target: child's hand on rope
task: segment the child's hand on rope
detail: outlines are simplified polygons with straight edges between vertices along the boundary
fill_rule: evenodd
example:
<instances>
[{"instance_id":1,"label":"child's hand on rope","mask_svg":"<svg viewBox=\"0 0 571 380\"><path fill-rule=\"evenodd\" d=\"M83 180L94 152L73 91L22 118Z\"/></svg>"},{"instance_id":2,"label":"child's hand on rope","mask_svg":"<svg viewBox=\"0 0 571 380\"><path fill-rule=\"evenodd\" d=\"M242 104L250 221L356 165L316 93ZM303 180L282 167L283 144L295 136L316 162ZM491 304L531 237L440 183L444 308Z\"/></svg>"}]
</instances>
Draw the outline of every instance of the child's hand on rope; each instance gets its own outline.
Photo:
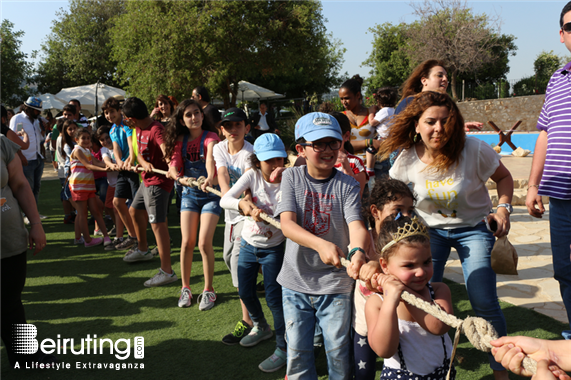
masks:
<instances>
[{"instance_id":1,"label":"child's hand on rope","mask_svg":"<svg viewBox=\"0 0 571 380\"><path fill-rule=\"evenodd\" d=\"M392 275L388 275L383 273L379 273L376 277L376 281L378 285L379 290L383 291L385 301L390 299L399 303L402 292L405 290L405 285L399 279Z\"/></svg>"},{"instance_id":2,"label":"child's hand on rope","mask_svg":"<svg viewBox=\"0 0 571 380\"><path fill-rule=\"evenodd\" d=\"M275 169L274 169L271 174L270 177L270 182L273 183L277 183L281 182L281 178L282 174L286 169L285 167L279 167Z\"/></svg>"},{"instance_id":3,"label":"child's hand on rope","mask_svg":"<svg viewBox=\"0 0 571 380\"><path fill-rule=\"evenodd\" d=\"M254 221L259 222L264 222L264 221L260 216L260 215L262 212L262 210L258 208L254 208L250 213L250 215L253 219Z\"/></svg>"},{"instance_id":4,"label":"child's hand on rope","mask_svg":"<svg viewBox=\"0 0 571 380\"><path fill-rule=\"evenodd\" d=\"M252 216L252 214L257 208L254 203L250 200L246 198L242 198L244 199L241 199L238 205L238 206L242 212L243 215L248 216Z\"/></svg>"},{"instance_id":5,"label":"child's hand on rope","mask_svg":"<svg viewBox=\"0 0 571 380\"><path fill-rule=\"evenodd\" d=\"M355 280L359 278L360 271L364 264L366 264L366 260L364 252L358 251L351 257L351 261L347 268L347 272L349 276Z\"/></svg>"},{"instance_id":6,"label":"child's hand on rope","mask_svg":"<svg viewBox=\"0 0 571 380\"><path fill-rule=\"evenodd\" d=\"M332 265L338 268L342 268L340 257L343 256L343 253L339 247L332 243L325 241L318 251L317 249L319 255L322 262L328 265Z\"/></svg>"},{"instance_id":7,"label":"child's hand on rope","mask_svg":"<svg viewBox=\"0 0 571 380\"><path fill-rule=\"evenodd\" d=\"M365 282L367 289L371 291L378 291L372 284L372 279L374 275L381 272L380 264L377 260L373 260L368 262L362 266L359 272L359 276L362 281Z\"/></svg>"},{"instance_id":8,"label":"child's hand on rope","mask_svg":"<svg viewBox=\"0 0 571 380\"><path fill-rule=\"evenodd\" d=\"M169 169L166 176L168 178L176 181L179 176L178 173L176 166L169 166Z\"/></svg>"},{"instance_id":9,"label":"child's hand on rope","mask_svg":"<svg viewBox=\"0 0 571 380\"><path fill-rule=\"evenodd\" d=\"M206 193L208 193L207 187L212 187L213 183L213 179L209 177L205 179L201 186L202 191Z\"/></svg>"}]
</instances>

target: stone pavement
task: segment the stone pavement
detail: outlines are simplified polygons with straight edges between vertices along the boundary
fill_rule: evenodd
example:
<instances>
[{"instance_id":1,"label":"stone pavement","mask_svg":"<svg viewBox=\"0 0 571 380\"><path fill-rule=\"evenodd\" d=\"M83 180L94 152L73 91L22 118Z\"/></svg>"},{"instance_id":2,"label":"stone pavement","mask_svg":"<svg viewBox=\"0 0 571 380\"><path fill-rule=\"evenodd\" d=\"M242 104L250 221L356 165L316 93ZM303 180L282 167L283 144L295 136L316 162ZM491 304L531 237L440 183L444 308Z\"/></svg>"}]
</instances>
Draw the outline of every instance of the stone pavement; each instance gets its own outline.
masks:
<instances>
[{"instance_id":1,"label":"stone pavement","mask_svg":"<svg viewBox=\"0 0 571 380\"><path fill-rule=\"evenodd\" d=\"M550 243L548 208L548 202L546 198L546 212L542 219L536 219L531 217L524 206L527 183L531 166L531 157L503 157L502 161L512 174L514 180L515 192L514 203L522 206L514 206L514 212L511 217L511 228L509 239L516 249L519 257L518 270L518 275L497 275L498 296L501 300L518 306L530 308L567 324L567 317L559 291L559 285L553 278L553 270ZM464 283L460 262L455 251L453 251L445 271L446 278L459 283ZM57 180L57 175L50 164L46 163L42 180ZM489 194L497 205L497 196L492 188Z\"/></svg>"}]
</instances>

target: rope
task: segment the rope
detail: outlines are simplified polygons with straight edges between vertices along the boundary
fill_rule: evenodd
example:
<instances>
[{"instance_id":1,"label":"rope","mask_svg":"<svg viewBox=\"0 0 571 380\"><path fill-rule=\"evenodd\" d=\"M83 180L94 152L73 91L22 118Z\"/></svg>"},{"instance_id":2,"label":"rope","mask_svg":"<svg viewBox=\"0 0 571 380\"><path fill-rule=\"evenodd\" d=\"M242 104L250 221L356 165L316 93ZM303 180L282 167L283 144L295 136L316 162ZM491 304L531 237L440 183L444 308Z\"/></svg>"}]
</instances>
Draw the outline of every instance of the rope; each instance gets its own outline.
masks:
<instances>
[{"instance_id":1,"label":"rope","mask_svg":"<svg viewBox=\"0 0 571 380\"><path fill-rule=\"evenodd\" d=\"M450 368L451 370L461 332L464 333L472 345L477 349L484 352L490 352L492 348L490 342L499 338L498 334L490 323L484 319L479 317L468 317L462 320L446 312L436 304L425 301L404 290L400 297L406 302L433 316L449 326L456 329L453 348L450 361ZM522 362L523 369L531 373L535 374L537 369L537 362L526 356ZM186 177L182 177L179 181L183 180L187 182L187 187L197 187L200 189L205 180L204 176L197 179ZM259 217L281 230L281 225L279 221L262 212ZM221 197L221 192L207 185L206 190ZM341 263L345 268L351 263L346 258L340 257ZM167 171L152 168L152 171L158 174L166 175ZM140 167L136 167L140 172L145 170ZM446 379L449 380L450 370L449 371Z\"/></svg>"}]
</instances>

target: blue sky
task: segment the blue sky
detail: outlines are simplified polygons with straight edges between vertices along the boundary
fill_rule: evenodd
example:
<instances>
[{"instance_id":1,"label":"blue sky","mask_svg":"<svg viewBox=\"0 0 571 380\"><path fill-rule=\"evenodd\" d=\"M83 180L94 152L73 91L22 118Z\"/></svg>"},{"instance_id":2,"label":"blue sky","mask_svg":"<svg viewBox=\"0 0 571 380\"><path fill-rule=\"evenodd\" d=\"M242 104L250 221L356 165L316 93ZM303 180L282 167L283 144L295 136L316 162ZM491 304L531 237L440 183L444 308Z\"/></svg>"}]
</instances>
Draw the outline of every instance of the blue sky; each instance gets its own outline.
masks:
<instances>
[{"instance_id":1,"label":"blue sky","mask_svg":"<svg viewBox=\"0 0 571 380\"><path fill-rule=\"evenodd\" d=\"M468 3L475 13L499 14L503 21L501 32L505 34L511 34L518 38L515 42L518 48L516 56L510 58L510 72L507 79L517 79L533 74L533 61L542 50L551 51L559 55L571 55L559 41L559 15L566 1L519 1L472 1ZM344 57L345 61L342 70L350 75L359 74L364 77L368 76L371 68L360 66L366 60L372 48L372 34L367 32L369 28L385 22L398 23L402 21L409 22L415 20L408 1L370 1L323 1L323 15L327 19L326 28L336 39L340 39L347 50ZM41 44L49 33L58 8L67 8L67 1L30 0L1 0L1 18L9 20L15 24L14 30L23 30L26 34L22 39L22 50L29 55L34 50L40 50Z\"/></svg>"}]
</instances>

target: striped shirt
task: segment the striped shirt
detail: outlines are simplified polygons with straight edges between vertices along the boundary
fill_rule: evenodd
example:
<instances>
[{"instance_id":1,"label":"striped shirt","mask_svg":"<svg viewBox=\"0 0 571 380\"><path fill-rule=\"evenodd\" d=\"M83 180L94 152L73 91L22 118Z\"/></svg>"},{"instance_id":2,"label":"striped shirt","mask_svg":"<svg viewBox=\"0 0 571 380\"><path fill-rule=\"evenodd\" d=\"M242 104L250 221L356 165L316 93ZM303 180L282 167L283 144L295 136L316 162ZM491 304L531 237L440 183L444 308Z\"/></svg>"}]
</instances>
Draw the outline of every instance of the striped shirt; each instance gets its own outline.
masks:
<instances>
[{"instance_id":1,"label":"striped shirt","mask_svg":"<svg viewBox=\"0 0 571 380\"><path fill-rule=\"evenodd\" d=\"M77 193L95 193L96 190L94 176L92 171L88 169L77 159L70 158L71 172L69 182L71 191ZM73 152L80 150L86 157L88 162L92 164L92 156L89 150L76 145Z\"/></svg>"},{"instance_id":2,"label":"striped shirt","mask_svg":"<svg viewBox=\"0 0 571 380\"><path fill-rule=\"evenodd\" d=\"M542 131L546 131L548 135L546 158L538 194L565 200L571 200L571 73L567 73L571 68L571 61L563 68L556 71L552 76L547 87L545 102L538 120L537 128Z\"/></svg>"},{"instance_id":3,"label":"striped shirt","mask_svg":"<svg viewBox=\"0 0 571 380\"><path fill-rule=\"evenodd\" d=\"M307 173L306 165L287 169L282 176L281 189L282 195L275 212L276 216L284 212L295 212L297 219L297 224L314 235L334 244L347 254L349 242L349 231L348 224L354 221L362 220L361 214L360 187L355 179L336 170L332 170L332 175L326 180L316 180ZM296 292L319 295L348 293L352 291L354 280L348 276L345 268L339 269L323 263L318 253L311 249L300 245L292 240L287 239L284 259L282 268L277 278L279 284Z\"/></svg>"}]
</instances>

